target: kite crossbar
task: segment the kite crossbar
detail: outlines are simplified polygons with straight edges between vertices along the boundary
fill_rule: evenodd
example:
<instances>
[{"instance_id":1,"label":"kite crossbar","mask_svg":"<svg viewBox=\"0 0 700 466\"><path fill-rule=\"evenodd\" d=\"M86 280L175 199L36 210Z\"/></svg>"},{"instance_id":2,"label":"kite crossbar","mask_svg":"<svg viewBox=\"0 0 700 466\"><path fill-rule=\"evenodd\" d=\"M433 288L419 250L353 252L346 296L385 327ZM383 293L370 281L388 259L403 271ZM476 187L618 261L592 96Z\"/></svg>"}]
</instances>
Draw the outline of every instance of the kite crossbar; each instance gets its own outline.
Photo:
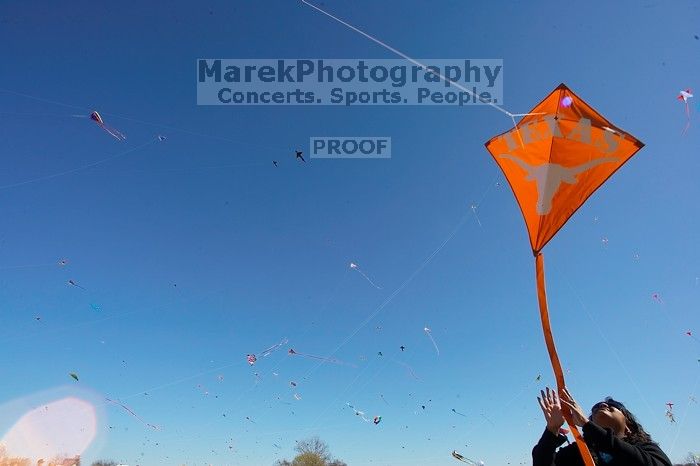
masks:
<instances>
[{"instance_id":1,"label":"kite crossbar","mask_svg":"<svg viewBox=\"0 0 700 466\"><path fill-rule=\"evenodd\" d=\"M514 117L519 117L535 115L544 115L547 113L545 112L535 112L533 113L523 113L515 114L509 113L509 116Z\"/></svg>"}]
</instances>

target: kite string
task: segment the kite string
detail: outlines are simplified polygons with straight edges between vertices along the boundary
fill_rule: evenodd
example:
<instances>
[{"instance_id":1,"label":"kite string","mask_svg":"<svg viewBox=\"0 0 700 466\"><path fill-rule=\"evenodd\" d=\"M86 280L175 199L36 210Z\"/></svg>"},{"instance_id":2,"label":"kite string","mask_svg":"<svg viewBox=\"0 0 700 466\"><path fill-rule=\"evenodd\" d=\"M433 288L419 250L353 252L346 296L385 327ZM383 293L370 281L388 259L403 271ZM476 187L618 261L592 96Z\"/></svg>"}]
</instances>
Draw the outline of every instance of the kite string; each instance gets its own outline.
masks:
<instances>
[{"instance_id":1,"label":"kite string","mask_svg":"<svg viewBox=\"0 0 700 466\"><path fill-rule=\"evenodd\" d=\"M487 188L477 203L471 205L470 207L480 228L482 227L479 216L478 217L477 211L482 203L493 187L498 185L498 179L500 178L500 174L497 174Z\"/></svg>"},{"instance_id":2,"label":"kite string","mask_svg":"<svg viewBox=\"0 0 700 466\"><path fill-rule=\"evenodd\" d=\"M328 356L332 356L350 340L386 306L390 303L392 299L405 288L457 233L467 220L469 214L466 214L450 234L420 265L376 310L342 343ZM325 308L335 297L338 290L348 275L349 269L347 269L340 281L331 294L331 296L324 305ZM347 385L341 395L345 393L357 380L369 366L368 364L355 378L351 383ZM254 389L252 385L250 388L241 392L233 404L238 401L245 395ZM325 361L318 364L307 372L303 378L307 377L322 365ZM175 384L190 378L190 377L164 386L163 387ZM332 406L328 405L321 414L321 416ZM491 187L490 186L482 197L482 202L486 195ZM387 359L385 366L389 364L392 360ZM305 334L311 330L311 326L306 330ZM320 418L313 422L316 424ZM341 397L339 396L334 403ZM381 369L377 374L382 371Z\"/></svg>"},{"instance_id":3,"label":"kite string","mask_svg":"<svg viewBox=\"0 0 700 466\"><path fill-rule=\"evenodd\" d=\"M329 297L326 301L321 308L321 314L325 311L330 303L334 300L340 289L346 281L349 271L347 268L340 279L334 287ZM286 362L289 358L286 354L270 371L275 371L281 366L282 362ZM299 338L301 341L313 328L313 324L309 324ZM236 401L240 400L242 396L250 392L254 387L252 387L243 392Z\"/></svg>"},{"instance_id":4,"label":"kite string","mask_svg":"<svg viewBox=\"0 0 700 466\"><path fill-rule=\"evenodd\" d=\"M683 327L674 323L675 320L676 323L680 321L676 316L675 312L673 316L674 319L672 322L671 315L669 312L669 307L663 299L659 295L658 301L660 305L661 311L660 313L664 315L664 319L665 318L670 330L675 333L675 329L685 329ZM696 340L698 339L692 333L688 336ZM685 327L687 331L683 333L687 336L687 332L691 331Z\"/></svg>"},{"instance_id":5,"label":"kite string","mask_svg":"<svg viewBox=\"0 0 700 466\"><path fill-rule=\"evenodd\" d=\"M458 224L448 236L418 267L388 298L384 300L376 310L371 314L337 347L333 351L330 356L334 355L337 351L350 341L354 336L389 304L395 296L399 294L446 245L456 234L466 222L469 214L467 213L462 218ZM307 377L321 366L324 363L319 363L307 372L304 377ZM492 186L488 186L486 192L481 196L482 203ZM348 386L354 385L355 381L352 381ZM324 412L329 408L327 407Z\"/></svg>"},{"instance_id":6,"label":"kite string","mask_svg":"<svg viewBox=\"0 0 700 466\"><path fill-rule=\"evenodd\" d=\"M456 234L464 224L468 218L468 214L465 214L458 224L443 242L424 260L414 272L410 274L408 278L396 289L369 315L361 322L359 326L354 329L327 357L333 356L343 347L363 328L370 322L398 295L432 260ZM308 371L305 377L307 377L323 364L323 361Z\"/></svg>"},{"instance_id":7,"label":"kite string","mask_svg":"<svg viewBox=\"0 0 700 466\"><path fill-rule=\"evenodd\" d=\"M532 115L541 115L545 112L529 113L524 113L514 114L496 105L495 103L487 101L476 94L475 92L448 78L433 69L428 68L427 66L389 45L324 10L319 7L312 4L305 0L301 0L301 2L313 8L367 38L416 65L422 69L436 76L446 82L471 95L476 100L477 99L482 102L501 112L512 119L513 126L518 136L521 146L524 147L524 144L515 120L516 116L522 117Z\"/></svg>"},{"instance_id":8,"label":"kite string","mask_svg":"<svg viewBox=\"0 0 700 466\"><path fill-rule=\"evenodd\" d=\"M170 130L200 137L215 139L237 144L243 144L255 147L260 147L268 149L281 150L281 146L277 147L270 146L263 144L249 142L231 139L226 137L208 134L177 127L154 122L147 121L113 113L99 112L103 115L122 119L138 123ZM64 107L83 110L90 113L94 110L89 108L43 98L2 88L0 88L0 92L3 92L23 97ZM68 116L71 117L88 118L88 115L60 115L64 117Z\"/></svg>"},{"instance_id":9,"label":"kite string","mask_svg":"<svg viewBox=\"0 0 700 466\"><path fill-rule=\"evenodd\" d=\"M354 267L372 286L379 290L382 290L382 287L379 286L374 283L359 267Z\"/></svg>"},{"instance_id":10,"label":"kite string","mask_svg":"<svg viewBox=\"0 0 700 466\"><path fill-rule=\"evenodd\" d=\"M529 382L524 387L508 401L504 404L500 404L496 403L495 405L500 407L498 410L486 411L481 413L482 419L479 424L474 424L471 428L466 431L466 435L472 434L470 433L474 431L474 429L480 426L487 420L486 415L487 414L491 417L497 416L507 410L507 408L519 398L534 385L536 385L537 380Z\"/></svg>"},{"instance_id":11,"label":"kite string","mask_svg":"<svg viewBox=\"0 0 700 466\"><path fill-rule=\"evenodd\" d=\"M312 428L317 429L322 418L332 406L334 406L347 392L351 390L353 386L363 374L372 364L367 364L363 370L349 383L345 387L341 393L333 400L329 403L314 421L310 424ZM395 360L387 357L383 365L382 365L369 377L361 385L354 389L352 396L348 397L355 399L363 389L385 370L390 363L399 363Z\"/></svg>"},{"instance_id":12,"label":"kite string","mask_svg":"<svg viewBox=\"0 0 700 466\"><path fill-rule=\"evenodd\" d=\"M154 143L157 139L155 138L135 147L118 153L103 159L68 170L27 180L6 185L0 186L0 189L6 189L25 185L75 173L107 162L136 151L146 146Z\"/></svg>"},{"instance_id":13,"label":"kite string","mask_svg":"<svg viewBox=\"0 0 700 466\"><path fill-rule=\"evenodd\" d=\"M53 267L57 266L56 265L55 261L54 263L35 264L17 265L0 265L0 270L17 269L32 268Z\"/></svg>"},{"instance_id":14,"label":"kite string","mask_svg":"<svg viewBox=\"0 0 700 466\"><path fill-rule=\"evenodd\" d=\"M89 118L89 115L65 114L38 113L27 113L5 112L0 112L0 115L13 116L39 117L65 118Z\"/></svg>"},{"instance_id":15,"label":"kite string","mask_svg":"<svg viewBox=\"0 0 700 466\"><path fill-rule=\"evenodd\" d=\"M501 178L500 171L494 178L490 185L487 188L483 194L481 198L475 205L478 208L490 192L493 187L498 185L498 180Z\"/></svg>"},{"instance_id":16,"label":"kite string","mask_svg":"<svg viewBox=\"0 0 700 466\"><path fill-rule=\"evenodd\" d=\"M207 134L176 127L134 118L127 116L111 113L100 112L104 115L122 119L138 123L152 126L192 135L197 136L221 140L238 144L242 144L269 149L280 150L282 146L273 146L262 144L236 140L220 136L212 135Z\"/></svg>"},{"instance_id":17,"label":"kite string","mask_svg":"<svg viewBox=\"0 0 700 466\"><path fill-rule=\"evenodd\" d=\"M468 217L466 213L458 224L450 234L420 265L376 310L343 342L328 356L332 356L350 340L386 306L390 303L393 298L405 288L456 234L466 221ZM332 403L327 406L318 418L314 421L313 425L315 425L330 407L339 400L342 395L346 393L349 388L352 387L359 378L369 366L368 364L345 388L341 394ZM328 300L324 305L325 308L335 297L336 293L348 275L349 269L346 269L345 273ZM253 390L254 386L252 386L248 389L241 392L233 404L240 400L243 396ZM303 378L306 378L325 363L321 362L306 373ZM387 359L384 367L394 360ZM383 368L375 374L381 373ZM305 333L311 330L310 326Z\"/></svg>"},{"instance_id":18,"label":"kite string","mask_svg":"<svg viewBox=\"0 0 700 466\"><path fill-rule=\"evenodd\" d=\"M245 364L244 362L238 361L237 362L224 365L211 369L200 372L196 374L184 377L164 384L140 391L137 393L120 398L121 399L128 399L136 397L141 395L144 393L151 393L158 390L182 383L183 382L197 378L210 373L219 371L223 369L235 366L240 366Z\"/></svg>"},{"instance_id":19,"label":"kite string","mask_svg":"<svg viewBox=\"0 0 700 466\"><path fill-rule=\"evenodd\" d=\"M152 424L146 422L140 417L132 410L121 402L109 399L110 398L105 398L105 400L109 402L117 405L120 406L128 412L134 417L147 426L155 430L159 430L158 426L156 426Z\"/></svg>"},{"instance_id":20,"label":"kite string","mask_svg":"<svg viewBox=\"0 0 700 466\"><path fill-rule=\"evenodd\" d=\"M8 89L0 88L0 91L3 92L31 99L65 107L89 111L93 111L86 107L78 106L61 102L51 100L22 93L14 91Z\"/></svg>"},{"instance_id":21,"label":"kite string","mask_svg":"<svg viewBox=\"0 0 700 466\"><path fill-rule=\"evenodd\" d=\"M332 290L330 296L322 306L320 311L324 311L335 298L338 292L345 282L348 276L349 271L347 268ZM194 376L190 376L153 388L148 392L178 384L196 377L235 365L234 363L214 369L205 371ZM232 406L236 406L240 400L254 390L257 384L253 384L247 389L242 390L231 404ZM272 367L271 372L275 371L290 358L286 354L280 358L274 367ZM309 325L299 338L300 340L313 329L313 325ZM250 411L254 411L259 407L255 405L251 405L247 407ZM126 398L128 398L140 395L143 392L139 392ZM212 425L214 420L204 425L207 426ZM173 435L167 438L173 438L177 435ZM241 362L236 364L242 365L245 363ZM230 414L232 411L226 411ZM194 436L188 438L191 440Z\"/></svg>"},{"instance_id":22,"label":"kite string","mask_svg":"<svg viewBox=\"0 0 700 466\"><path fill-rule=\"evenodd\" d=\"M333 355L344 346L363 328L372 320L392 301L394 297L398 295L444 247L456 234L466 221L469 214L465 214L458 224L443 242L430 254L408 278L387 298L342 342L331 352L329 356ZM357 377L346 386L341 395L345 393L357 380L364 371L364 368ZM321 366L323 361L309 370L303 377L306 378ZM321 415L323 415L328 410L332 403L335 403L341 397L337 397L331 404L327 405ZM316 424L321 416L313 423Z\"/></svg>"},{"instance_id":23,"label":"kite string","mask_svg":"<svg viewBox=\"0 0 700 466\"><path fill-rule=\"evenodd\" d=\"M491 102L486 102L479 96L475 92L448 78L433 69L429 68L424 64L376 38L354 26L305 0L299 0L303 3L331 18L385 48L414 64L418 66L422 69L438 77L442 80L470 94L474 99L478 99L510 117L514 116L513 114Z\"/></svg>"},{"instance_id":24,"label":"kite string","mask_svg":"<svg viewBox=\"0 0 700 466\"><path fill-rule=\"evenodd\" d=\"M436 351L438 356L439 356L440 352L438 347L433 337L432 336L432 331L429 329L428 328L425 332L430 339Z\"/></svg>"},{"instance_id":25,"label":"kite string","mask_svg":"<svg viewBox=\"0 0 700 466\"><path fill-rule=\"evenodd\" d=\"M438 72L406 54L378 39L354 26L324 10L317 6L312 4L305 0L299 0L303 3L329 17L352 30L369 39L390 51L416 65L427 72L471 95L475 100L477 99L511 118L517 131L517 125L514 117L519 116L538 115L545 114L541 112L535 113L526 113L514 114L500 107L492 102L487 102L473 91Z\"/></svg>"}]
</instances>

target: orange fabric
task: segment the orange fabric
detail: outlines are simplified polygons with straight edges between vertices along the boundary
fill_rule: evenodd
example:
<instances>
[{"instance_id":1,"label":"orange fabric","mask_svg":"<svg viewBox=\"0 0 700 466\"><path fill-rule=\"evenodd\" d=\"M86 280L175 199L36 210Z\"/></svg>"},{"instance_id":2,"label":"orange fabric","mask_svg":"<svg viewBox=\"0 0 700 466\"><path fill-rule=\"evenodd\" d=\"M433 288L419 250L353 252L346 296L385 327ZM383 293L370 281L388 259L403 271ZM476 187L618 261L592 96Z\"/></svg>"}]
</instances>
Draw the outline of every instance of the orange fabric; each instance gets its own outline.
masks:
<instances>
[{"instance_id":1,"label":"orange fabric","mask_svg":"<svg viewBox=\"0 0 700 466\"><path fill-rule=\"evenodd\" d=\"M551 329L549 318L546 294L544 271L544 259L542 254L536 254L536 275L541 322L547 348L552 366L554 371L557 384L557 390L559 394L565 387L565 382L561 366L556 349ZM594 466L594 462L586 444L578 430L577 426L573 423L570 413L565 411L565 418L575 439L580 452L586 466Z\"/></svg>"},{"instance_id":2,"label":"orange fabric","mask_svg":"<svg viewBox=\"0 0 700 466\"><path fill-rule=\"evenodd\" d=\"M526 223L533 253L537 254L586 200L619 168L644 145L631 135L616 127L562 84L529 112L542 114L525 116L513 129L493 138L486 143L486 147L502 170L515 195Z\"/></svg>"}]
</instances>

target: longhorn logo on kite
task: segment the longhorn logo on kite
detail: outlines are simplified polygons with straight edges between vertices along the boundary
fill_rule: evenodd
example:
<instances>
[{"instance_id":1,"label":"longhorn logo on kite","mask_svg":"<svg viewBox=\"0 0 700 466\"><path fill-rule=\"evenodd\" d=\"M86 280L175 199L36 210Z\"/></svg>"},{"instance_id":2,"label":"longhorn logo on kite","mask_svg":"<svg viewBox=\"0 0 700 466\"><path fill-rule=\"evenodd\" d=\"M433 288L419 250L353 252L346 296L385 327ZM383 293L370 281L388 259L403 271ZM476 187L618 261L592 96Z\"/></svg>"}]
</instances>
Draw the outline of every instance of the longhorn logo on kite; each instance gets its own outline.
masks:
<instances>
[{"instance_id":1,"label":"longhorn logo on kite","mask_svg":"<svg viewBox=\"0 0 700 466\"><path fill-rule=\"evenodd\" d=\"M546 215L551 211L553 199L560 187L562 183L573 184L577 184L577 176L601 164L618 161L611 157L597 159L572 167L565 167L562 165L554 163L546 163L538 165L529 164L521 159L509 154L502 154L497 157L511 160L527 172L526 181L535 181L537 184L538 200L536 206L538 215Z\"/></svg>"}]
</instances>

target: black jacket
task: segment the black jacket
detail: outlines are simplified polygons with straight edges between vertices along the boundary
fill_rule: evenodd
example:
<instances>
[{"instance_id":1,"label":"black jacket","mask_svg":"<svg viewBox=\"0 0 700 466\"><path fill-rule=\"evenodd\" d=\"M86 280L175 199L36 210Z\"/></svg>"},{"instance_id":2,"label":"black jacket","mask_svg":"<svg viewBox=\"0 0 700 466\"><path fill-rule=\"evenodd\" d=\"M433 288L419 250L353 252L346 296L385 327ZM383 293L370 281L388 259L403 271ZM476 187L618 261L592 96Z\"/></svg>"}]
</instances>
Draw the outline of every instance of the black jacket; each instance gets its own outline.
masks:
<instances>
[{"instance_id":1,"label":"black jacket","mask_svg":"<svg viewBox=\"0 0 700 466\"><path fill-rule=\"evenodd\" d=\"M612 429L605 429L589 421L583 427L583 437L594 455L599 457L597 464L604 466L672 466L672 463L655 442L649 442L633 445L615 436ZM575 442L556 451L556 449L566 441L566 436L562 435L557 436L546 429L538 443L532 450L533 466L585 466Z\"/></svg>"}]
</instances>

